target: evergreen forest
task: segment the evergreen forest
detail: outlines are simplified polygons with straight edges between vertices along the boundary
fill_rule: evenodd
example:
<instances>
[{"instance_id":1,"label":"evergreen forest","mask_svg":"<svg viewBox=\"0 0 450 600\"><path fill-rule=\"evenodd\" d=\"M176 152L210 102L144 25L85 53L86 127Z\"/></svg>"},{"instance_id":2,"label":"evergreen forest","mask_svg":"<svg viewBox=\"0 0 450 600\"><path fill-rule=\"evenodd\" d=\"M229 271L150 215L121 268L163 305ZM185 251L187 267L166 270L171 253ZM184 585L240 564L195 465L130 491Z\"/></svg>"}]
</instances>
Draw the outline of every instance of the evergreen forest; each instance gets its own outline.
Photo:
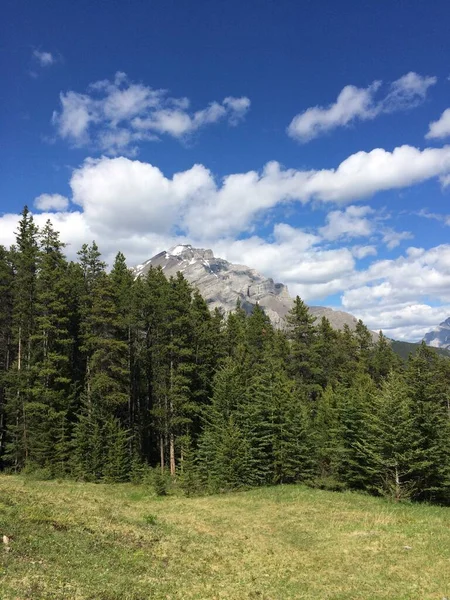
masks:
<instances>
[{"instance_id":1,"label":"evergreen forest","mask_svg":"<svg viewBox=\"0 0 450 600\"><path fill-rule=\"evenodd\" d=\"M226 318L219 310L212 311L181 274L168 280L161 269L150 269L147 276L135 279L120 251L108 272L96 244L83 245L75 262L67 261L63 243L49 221L39 230L25 207L16 234L16 243L9 249L0 246L0 469L5 472L44 471L49 477L112 482L139 480L150 470L178 483L187 494L300 482L329 490L351 489L401 500L416 500L450 504L450 361L422 345L414 355L402 362L381 332L376 340L360 320L355 330L334 331L326 318L315 322L304 302L297 296L283 331L275 330L258 304L250 316L239 306Z\"/></svg>"}]
</instances>

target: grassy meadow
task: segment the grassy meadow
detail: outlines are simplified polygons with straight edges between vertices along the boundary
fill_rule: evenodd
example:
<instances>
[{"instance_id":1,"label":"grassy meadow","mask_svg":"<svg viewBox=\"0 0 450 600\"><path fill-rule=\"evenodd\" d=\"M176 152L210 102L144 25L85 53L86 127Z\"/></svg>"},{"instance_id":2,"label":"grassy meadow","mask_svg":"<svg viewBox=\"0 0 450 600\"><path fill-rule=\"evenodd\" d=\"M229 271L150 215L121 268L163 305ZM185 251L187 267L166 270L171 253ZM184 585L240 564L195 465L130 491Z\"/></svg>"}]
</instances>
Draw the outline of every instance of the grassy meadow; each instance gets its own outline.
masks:
<instances>
[{"instance_id":1,"label":"grassy meadow","mask_svg":"<svg viewBox=\"0 0 450 600\"><path fill-rule=\"evenodd\" d=\"M169 600L182 599L285 600L289 599L354 600L391 599L440 600L450 596L450 509L420 505L397 504L353 493L341 493L312 490L302 486L282 486L224 495L195 498L177 496L157 497L147 487L128 484L92 484L69 482L39 481L13 476L0 476L0 544L3 535L8 538L0 549L0 599L5 600Z\"/></svg>"}]
</instances>

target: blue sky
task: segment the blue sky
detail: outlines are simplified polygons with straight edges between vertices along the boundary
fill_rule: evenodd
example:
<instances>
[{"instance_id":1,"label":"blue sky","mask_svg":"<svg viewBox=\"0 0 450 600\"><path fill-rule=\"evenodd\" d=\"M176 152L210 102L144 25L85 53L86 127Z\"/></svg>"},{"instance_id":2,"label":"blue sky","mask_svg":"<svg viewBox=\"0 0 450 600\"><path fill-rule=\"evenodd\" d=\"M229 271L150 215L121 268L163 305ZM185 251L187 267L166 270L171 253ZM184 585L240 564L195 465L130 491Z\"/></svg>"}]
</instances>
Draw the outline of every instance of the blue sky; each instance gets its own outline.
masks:
<instances>
[{"instance_id":1,"label":"blue sky","mask_svg":"<svg viewBox=\"0 0 450 600\"><path fill-rule=\"evenodd\" d=\"M120 248L134 265L180 241L213 248L217 255L251 266L284 283L311 303L343 308L391 337L415 340L450 314L450 210L450 110L450 42L448 31L450 4L442 1L318 2L278 0L87 2L3 1L0 22L2 89L0 96L0 243L11 244L18 212L28 203L40 224L50 217L67 242L70 257L86 241L96 239L109 262Z\"/></svg>"}]
</instances>

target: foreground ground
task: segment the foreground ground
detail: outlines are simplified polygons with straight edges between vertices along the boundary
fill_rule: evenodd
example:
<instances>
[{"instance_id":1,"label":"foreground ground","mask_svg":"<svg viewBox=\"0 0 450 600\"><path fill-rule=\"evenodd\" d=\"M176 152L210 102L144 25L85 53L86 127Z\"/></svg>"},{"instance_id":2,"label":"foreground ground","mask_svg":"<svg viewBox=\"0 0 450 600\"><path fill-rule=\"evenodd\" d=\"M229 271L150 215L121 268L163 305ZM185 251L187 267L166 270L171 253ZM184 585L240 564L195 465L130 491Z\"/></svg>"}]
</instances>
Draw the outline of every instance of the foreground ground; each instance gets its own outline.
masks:
<instances>
[{"instance_id":1,"label":"foreground ground","mask_svg":"<svg viewBox=\"0 0 450 600\"><path fill-rule=\"evenodd\" d=\"M450 509L436 507L399 505L355 494L318 491L299 486L287 486L206 498L155 497L144 487L128 485L103 485L31 481L18 477L0 476L0 534L11 539L0 548L0 599L5 600L119 600L232 599L236 600L337 599L438 599L450 597Z\"/></svg>"}]
</instances>

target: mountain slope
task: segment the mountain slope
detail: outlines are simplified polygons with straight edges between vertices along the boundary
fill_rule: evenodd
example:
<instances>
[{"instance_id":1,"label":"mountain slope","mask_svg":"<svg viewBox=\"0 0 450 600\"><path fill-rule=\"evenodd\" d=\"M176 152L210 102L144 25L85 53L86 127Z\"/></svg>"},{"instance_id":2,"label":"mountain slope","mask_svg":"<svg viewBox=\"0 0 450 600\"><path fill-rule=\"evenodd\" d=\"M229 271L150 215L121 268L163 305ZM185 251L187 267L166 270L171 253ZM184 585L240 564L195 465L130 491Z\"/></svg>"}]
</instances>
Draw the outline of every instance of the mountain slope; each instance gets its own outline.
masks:
<instances>
[{"instance_id":1,"label":"mountain slope","mask_svg":"<svg viewBox=\"0 0 450 600\"><path fill-rule=\"evenodd\" d=\"M424 340L426 344L432 347L439 348L450 349L450 317L433 329L424 336Z\"/></svg>"},{"instance_id":2,"label":"mountain slope","mask_svg":"<svg viewBox=\"0 0 450 600\"><path fill-rule=\"evenodd\" d=\"M391 346L394 352L400 356L403 360L407 360L410 354L415 354L420 347L420 343L415 343L391 340ZM430 346L434 351L441 356L448 358L450 358L450 350L445 348L441 348Z\"/></svg>"},{"instance_id":3,"label":"mountain slope","mask_svg":"<svg viewBox=\"0 0 450 600\"><path fill-rule=\"evenodd\" d=\"M286 315L289 311L293 301L285 284L277 283L245 265L233 264L223 259L215 257L211 249L198 249L188 245L180 245L158 254L144 263L135 267L134 272L136 276L145 275L151 267L161 267L167 277L174 276L178 271L182 272L185 278L199 290L211 309L218 307L227 313L234 311L238 298L243 308L249 312L257 302L264 310L276 327L283 327ZM342 329L346 323L353 330L358 320L348 313L318 306L311 306L310 311L318 319L325 315L335 329Z\"/></svg>"}]
</instances>

